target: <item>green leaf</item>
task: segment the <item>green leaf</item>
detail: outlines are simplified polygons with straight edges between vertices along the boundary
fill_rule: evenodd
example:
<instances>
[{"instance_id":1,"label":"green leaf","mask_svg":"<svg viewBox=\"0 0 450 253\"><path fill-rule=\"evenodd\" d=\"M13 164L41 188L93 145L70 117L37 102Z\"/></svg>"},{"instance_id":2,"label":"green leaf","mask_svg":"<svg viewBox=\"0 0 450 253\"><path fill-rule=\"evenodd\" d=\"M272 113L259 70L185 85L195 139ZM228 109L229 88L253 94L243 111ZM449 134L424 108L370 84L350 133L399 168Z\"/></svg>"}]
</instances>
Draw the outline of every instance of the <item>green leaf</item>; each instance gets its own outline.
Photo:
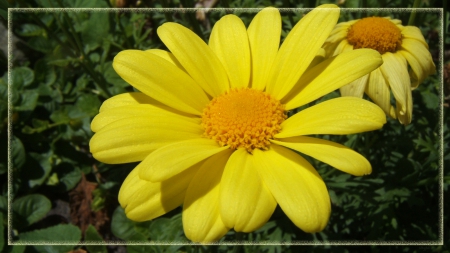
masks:
<instances>
[{"instance_id":1,"label":"green leaf","mask_svg":"<svg viewBox=\"0 0 450 253\"><path fill-rule=\"evenodd\" d=\"M24 165L26 156L25 149L20 139L14 136L13 137L11 141L11 153L12 159L13 169L20 168Z\"/></svg>"},{"instance_id":2,"label":"green leaf","mask_svg":"<svg viewBox=\"0 0 450 253\"><path fill-rule=\"evenodd\" d=\"M22 170L22 177L29 179L28 183L30 188L32 188L43 184L49 175L51 171L52 167L52 156L54 152L50 151L46 153L29 153L29 154L33 161L39 163L37 164L31 162L32 170ZM28 164L23 165L26 167Z\"/></svg>"},{"instance_id":3,"label":"green leaf","mask_svg":"<svg viewBox=\"0 0 450 253\"><path fill-rule=\"evenodd\" d=\"M92 12L89 19L85 23L81 32L82 41L85 48L85 52L87 53L99 47L103 43L103 39L108 35L110 29L109 26L109 13L103 12Z\"/></svg>"},{"instance_id":4,"label":"green leaf","mask_svg":"<svg viewBox=\"0 0 450 253\"><path fill-rule=\"evenodd\" d=\"M439 97L435 94L431 92L428 90L424 91L426 92L421 92L422 97L425 103L425 106L429 109L435 109L439 107Z\"/></svg>"},{"instance_id":5,"label":"green leaf","mask_svg":"<svg viewBox=\"0 0 450 253\"><path fill-rule=\"evenodd\" d=\"M34 78L34 71L27 67L18 67L13 69L11 73L12 77L12 84L15 88L19 90L23 87L25 87L29 85L33 82Z\"/></svg>"},{"instance_id":6,"label":"green leaf","mask_svg":"<svg viewBox=\"0 0 450 253\"><path fill-rule=\"evenodd\" d=\"M85 241L88 243L94 242L95 243L103 243L104 241L103 239L94 227L90 224L85 232ZM107 249L105 245L86 245L86 248L88 252L93 253L106 253L107 251Z\"/></svg>"},{"instance_id":7,"label":"green leaf","mask_svg":"<svg viewBox=\"0 0 450 253\"><path fill-rule=\"evenodd\" d=\"M19 106L15 106L14 109L16 111L33 111L35 108L37 104L39 96L39 93L37 89L33 90L26 90L22 92L21 97L21 103Z\"/></svg>"},{"instance_id":8,"label":"green leaf","mask_svg":"<svg viewBox=\"0 0 450 253\"><path fill-rule=\"evenodd\" d=\"M100 107L101 103L97 96L92 94L85 94L87 95L80 96L77 101L75 106L90 116L94 116L98 114L98 110Z\"/></svg>"},{"instance_id":9,"label":"green leaf","mask_svg":"<svg viewBox=\"0 0 450 253\"><path fill-rule=\"evenodd\" d=\"M29 41L28 39L27 45L33 49L40 52L45 53L51 53L54 48L55 44L55 42L44 37L40 36L38 37L32 37Z\"/></svg>"},{"instance_id":10,"label":"green leaf","mask_svg":"<svg viewBox=\"0 0 450 253\"><path fill-rule=\"evenodd\" d=\"M59 179L59 183L58 187L59 191L68 191L72 189L77 185L81 178L81 170L69 163L65 162L63 162L56 167L54 171L57 173Z\"/></svg>"},{"instance_id":11,"label":"green leaf","mask_svg":"<svg viewBox=\"0 0 450 253\"><path fill-rule=\"evenodd\" d=\"M75 8L103 8L110 7L104 2L106 1L101 1L83 0L64 0L64 6L69 6Z\"/></svg>"},{"instance_id":12,"label":"green leaf","mask_svg":"<svg viewBox=\"0 0 450 253\"><path fill-rule=\"evenodd\" d=\"M51 66L49 66L48 61L41 59L35 63L35 69L36 77L35 75L36 80L43 83L48 86L48 85L52 85L56 80L56 75L55 68Z\"/></svg>"},{"instance_id":13,"label":"green leaf","mask_svg":"<svg viewBox=\"0 0 450 253\"><path fill-rule=\"evenodd\" d=\"M14 213L13 217L14 221L14 227L19 228L23 228L28 226L38 221L44 217L50 210L52 205L49 199L43 195L37 194L32 194L16 199L13 203L12 209Z\"/></svg>"},{"instance_id":14,"label":"green leaf","mask_svg":"<svg viewBox=\"0 0 450 253\"><path fill-rule=\"evenodd\" d=\"M128 85L115 71L112 66L112 61L111 61L104 63L103 73L104 71L104 76L107 82L114 85L114 86L123 87L127 87Z\"/></svg>"},{"instance_id":15,"label":"green leaf","mask_svg":"<svg viewBox=\"0 0 450 253\"><path fill-rule=\"evenodd\" d=\"M81 230L77 227L71 224L66 224L62 225L58 225L51 227L47 228L19 234L19 243L33 244L33 242L46 243L69 243L74 245L79 243L81 239ZM46 253L50 252L53 253L68 252L76 246L68 245L35 245L34 248L39 252Z\"/></svg>"},{"instance_id":16,"label":"green leaf","mask_svg":"<svg viewBox=\"0 0 450 253\"><path fill-rule=\"evenodd\" d=\"M16 31L18 35L23 36L38 36L46 34L45 31L45 29L35 24L24 24L22 25L21 25L19 30Z\"/></svg>"},{"instance_id":17,"label":"green leaf","mask_svg":"<svg viewBox=\"0 0 450 253\"><path fill-rule=\"evenodd\" d=\"M138 232L137 229L136 223L127 218L125 214L123 208L119 207L117 207L113 214L111 225L111 230L114 235L119 238L124 240L141 241L146 241L147 239L144 235ZM144 223L147 224L149 223Z\"/></svg>"}]
</instances>

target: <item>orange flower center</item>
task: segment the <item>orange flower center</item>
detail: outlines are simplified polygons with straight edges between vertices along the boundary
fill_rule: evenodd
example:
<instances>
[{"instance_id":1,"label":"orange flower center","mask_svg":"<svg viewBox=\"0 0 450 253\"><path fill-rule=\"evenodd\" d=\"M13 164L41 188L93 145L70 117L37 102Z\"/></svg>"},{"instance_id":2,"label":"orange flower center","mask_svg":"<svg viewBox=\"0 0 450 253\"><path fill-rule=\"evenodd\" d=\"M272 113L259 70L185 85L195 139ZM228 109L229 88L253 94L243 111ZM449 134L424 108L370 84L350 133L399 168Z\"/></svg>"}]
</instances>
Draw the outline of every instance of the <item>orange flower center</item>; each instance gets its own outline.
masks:
<instances>
[{"instance_id":1,"label":"orange flower center","mask_svg":"<svg viewBox=\"0 0 450 253\"><path fill-rule=\"evenodd\" d=\"M232 149L245 148L249 153L257 148L266 150L270 144L270 139L281 130L281 124L287 117L280 102L267 93L249 88L233 89L218 97L213 99L204 110L202 116L202 126L205 130L205 136L216 141L223 146L227 145Z\"/></svg>"},{"instance_id":2,"label":"orange flower center","mask_svg":"<svg viewBox=\"0 0 450 253\"><path fill-rule=\"evenodd\" d=\"M379 17L367 17L369 18L364 18L352 25L348 31L347 39L350 44L354 46L354 49L363 48L370 48L376 50L381 54L388 52L394 52L400 48L402 40L402 35L400 29L393 23L387 19Z\"/></svg>"}]
</instances>

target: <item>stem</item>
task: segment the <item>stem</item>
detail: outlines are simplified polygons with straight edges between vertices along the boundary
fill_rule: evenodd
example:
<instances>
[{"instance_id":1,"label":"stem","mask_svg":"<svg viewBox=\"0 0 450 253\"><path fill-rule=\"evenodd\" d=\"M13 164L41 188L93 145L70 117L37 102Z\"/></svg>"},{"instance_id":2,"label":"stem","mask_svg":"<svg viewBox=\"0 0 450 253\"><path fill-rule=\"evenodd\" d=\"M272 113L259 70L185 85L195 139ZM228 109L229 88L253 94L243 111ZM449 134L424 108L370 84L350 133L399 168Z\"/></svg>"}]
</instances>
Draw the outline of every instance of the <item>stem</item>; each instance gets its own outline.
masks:
<instances>
[{"instance_id":1,"label":"stem","mask_svg":"<svg viewBox=\"0 0 450 253\"><path fill-rule=\"evenodd\" d=\"M408 23L409 26L414 25L414 21L416 16L416 11L415 9L419 7L421 4L421 0L415 0L413 5L413 9L410 15Z\"/></svg>"}]
</instances>

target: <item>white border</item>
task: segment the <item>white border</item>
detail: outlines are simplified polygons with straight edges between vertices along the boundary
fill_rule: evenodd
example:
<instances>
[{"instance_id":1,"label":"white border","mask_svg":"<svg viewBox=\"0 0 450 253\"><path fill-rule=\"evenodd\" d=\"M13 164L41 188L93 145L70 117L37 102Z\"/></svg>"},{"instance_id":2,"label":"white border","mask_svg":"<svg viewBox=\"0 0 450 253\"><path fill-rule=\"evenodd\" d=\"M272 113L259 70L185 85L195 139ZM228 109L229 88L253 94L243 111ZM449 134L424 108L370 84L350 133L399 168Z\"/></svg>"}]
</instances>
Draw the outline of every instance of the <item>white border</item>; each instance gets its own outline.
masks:
<instances>
[{"instance_id":1,"label":"white border","mask_svg":"<svg viewBox=\"0 0 450 253\"><path fill-rule=\"evenodd\" d=\"M145 242L139 242L105 241L104 243L94 242L54 242L30 241L14 242L12 239L12 199L11 195L12 189L12 175L11 170L12 166L11 155L12 120L11 87L12 53L13 47L12 40L13 32L12 13L18 13L37 12L41 11L46 12L83 12L87 11L96 12L153 12L193 12L199 10L204 10L208 12L233 11L256 13L264 8L8 8L8 129L8 226L8 245L78 245L82 246L89 245L194 245L258 245L273 246L302 245L317 246L321 245L342 246L378 245L379 246L423 246L444 245L443 235L444 231L443 220L444 216L443 205L444 201L443 186L444 181L443 170L444 145L443 140L443 103L444 99L443 88L443 31L444 27L443 8L340 8L341 12L371 12L375 11L412 12L413 10L419 12L436 12L440 15L439 44L440 53L439 60L440 67L437 72L440 83L440 106L439 110L440 120L440 128L438 133L441 138L439 152L440 157L439 164L440 168L439 173L439 197L438 230L439 238L435 241L430 240L416 241L338 241L294 241L288 242L266 241L257 242L249 241L230 241L206 244L183 242L153 241ZM305 12L315 8L277 8L282 12Z\"/></svg>"}]
</instances>

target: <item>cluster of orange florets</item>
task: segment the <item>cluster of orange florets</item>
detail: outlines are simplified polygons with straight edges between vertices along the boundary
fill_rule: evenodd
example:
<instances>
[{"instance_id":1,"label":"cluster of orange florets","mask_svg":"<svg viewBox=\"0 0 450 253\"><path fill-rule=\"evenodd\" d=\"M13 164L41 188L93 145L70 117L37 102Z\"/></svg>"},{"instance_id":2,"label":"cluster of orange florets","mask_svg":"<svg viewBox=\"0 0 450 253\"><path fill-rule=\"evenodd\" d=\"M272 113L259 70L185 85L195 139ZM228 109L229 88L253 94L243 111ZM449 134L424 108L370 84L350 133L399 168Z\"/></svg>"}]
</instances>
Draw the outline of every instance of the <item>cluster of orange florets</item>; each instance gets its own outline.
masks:
<instances>
[{"instance_id":1,"label":"cluster of orange florets","mask_svg":"<svg viewBox=\"0 0 450 253\"><path fill-rule=\"evenodd\" d=\"M233 89L226 93L212 100L208 106L204 109L202 116L202 126L205 130L205 135L210 138L216 141L223 146L228 145L231 149L244 148L251 153L255 148L266 149L270 144L270 139L281 130L280 125L287 117L280 102L267 93L249 88L243 89Z\"/></svg>"},{"instance_id":2,"label":"cluster of orange florets","mask_svg":"<svg viewBox=\"0 0 450 253\"><path fill-rule=\"evenodd\" d=\"M348 42L352 45L354 49L363 48L370 48L376 50L381 54L388 52L394 52L400 48L402 41L402 35L400 29L393 23L387 19L379 17L367 17L369 18L364 18L352 25L348 31L347 38Z\"/></svg>"}]
</instances>

